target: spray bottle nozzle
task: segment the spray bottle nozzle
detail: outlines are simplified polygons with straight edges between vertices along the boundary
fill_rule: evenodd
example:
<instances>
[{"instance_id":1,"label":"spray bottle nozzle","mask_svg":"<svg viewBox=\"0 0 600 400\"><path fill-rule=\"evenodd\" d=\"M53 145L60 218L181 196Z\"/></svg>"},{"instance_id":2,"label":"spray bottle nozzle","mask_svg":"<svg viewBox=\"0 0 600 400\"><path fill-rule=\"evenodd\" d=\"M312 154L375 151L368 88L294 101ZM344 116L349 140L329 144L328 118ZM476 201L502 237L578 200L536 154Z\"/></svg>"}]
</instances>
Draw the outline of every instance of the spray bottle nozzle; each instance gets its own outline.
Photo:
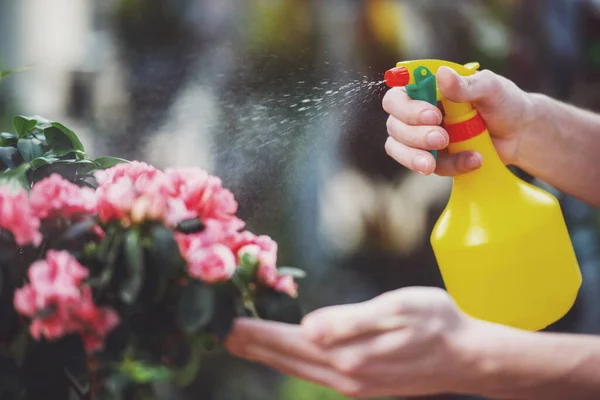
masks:
<instances>
[{"instance_id":1,"label":"spray bottle nozzle","mask_svg":"<svg viewBox=\"0 0 600 400\"><path fill-rule=\"evenodd\" d=\"M384 78L386 84L390 87L402 87L408 85L410 78L410 74L408 70L404 67L401 66L390 69L385 73Z\"/></svg>"}]
</instances>

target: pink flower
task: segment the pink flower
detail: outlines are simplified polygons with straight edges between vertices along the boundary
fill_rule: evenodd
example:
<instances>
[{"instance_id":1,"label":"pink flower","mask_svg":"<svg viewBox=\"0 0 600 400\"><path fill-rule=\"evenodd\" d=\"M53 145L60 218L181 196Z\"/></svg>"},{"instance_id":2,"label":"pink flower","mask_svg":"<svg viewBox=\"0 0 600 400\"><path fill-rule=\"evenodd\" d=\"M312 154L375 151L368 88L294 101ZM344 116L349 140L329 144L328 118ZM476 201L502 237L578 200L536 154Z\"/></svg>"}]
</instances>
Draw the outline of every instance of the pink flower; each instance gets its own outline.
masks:
<instances>
[{"instance_id":1,"label":"pink flower","mask_svg":"<svg viewBox=\"0 0 600 400\"><path fill-rule=\"evenodd\" d=\"M229 248L221 244L215 244L209 247L203 247L200 242L192 242L187 252L184 256L188 263L188 272L190 276L208 283L215 283L229 280L235 271L236 267L235 257Z\"/></svg>"},{"instance_id":2,"label":"pink flower","mask_svg":"<svg viewBox=\"0 0 600 400\"><path fill-rule=\"evenodd\" d=\"M198 168L179 168L175 169L167 169L165 172L171 183L173 197L182 199L186 209L193 212L204 221L214 219L226 223L232 222L231 229L241 229L240 225L241 221L235 217L238 207L237 203L232 192L222 187L222 182L220 178L208 174L205 170Z\"/></svg>"},{"instance_id":3,"label":"pink flower","mask_svg":"<svg viewBox=\"0 0 600 400\"><path fill-rule=\"evenodd\" d=\"M297 284L294 280L292 276L288 275L279 275L273 287L276 290L282 292L294 298L298 296L298 289Z\"/></svg>"},{"instance_id":4,"label":"pink flower","mask_svg":"<svg viewBox=\"0 0 600 400\"><path fill-rule=\"evenodd\" d=\"M35 262L28 271L29 283L14 292L14 306L17 312L32 319L30 330L31 335L38 341L42 335L51 341L70 333L77 332L81 334L88 351L92 351L99 348L105 335L117 325L119 316L113 311L107 308L99 309L93 303L90 288L82 282L88 275L87 269L82 266L66 251L48 250L46 259Z\"/></svg>"},{"instance_id":5,"label":"pink flower","mask_svg":"<svg viewBox=\"0 0 600 400\"><path fill-rule=\"evenodd\" d=\"M122 221L125 226L146 220L165 221L169 212L170 199L169 195L172 191L170 184L163 172L145 163L135 162L121 164L106 170L98 171L95 175L99 185L97 190L99 219L103 221L118 220Z\"/></svg>"},{"instance_id":6,"label":"pink flower","mask_svg":"<svg viewBox=\"0 0 600 400\"><path fill-rule=\"evenodd\" d=\"M31 265L28 271L28 276L30 284L35 290L35 308L38 310L48 308L54 301L59 301L63 302L78 299L80 295L79 291L79 287L84 279L88 277L88 273L87 269L81 266L78 261L71 256L67 251L62 251L48 250L46 259L37 261ZM24 311L23 314L27 315Z\"/></svg>"},{"instance_id":7,"label":"pink flower","mask_svg":"<svg viewBox=\"0 0 600 400\"><path fill-rule=\"evenodd\" d=\"M297 285L292 276L286 276L280 275L277 269L277 256L278 246L276 242L266 235L257 236L252 233L247 231L230 233L226 238L225 242L231 249L233 253L240 262L244 254L249 254L255 257L259 263L257 274L258 281L278 291L283 292L293 297L297 297Z\"/></svg>"},{"instance_id":8,"label":"pink flower","mask_svg":"<svg viewBox=\"0 0 600 400\"><path fill-rule=\"evenodd\" d=\"M31 207L35 215L42 220L57 215L70 219L75 215L84 213L91 214L96 212L96 197L95 193L92 189L80 187L70 182L57 174L53 174L34 184L29 195Z\"/></svg>"},{"instance_id":9,"label":"pink flower","mask_svg":"<svg viewBox=\"0 0 600 400\"><path fill-rule=\"evenodd\" d=\"M226 242L233 252L238 260L241 260L242 255L246 253L251 255L257 258L261 267L269 267L274 268L276 267L278 246L276 242L266 235L257 236L247 230L242 232L233 232L229 234L225 242Z\"/></svg>"},{"instance_id":10,"label":"pink flower","mask_svg":"<svg viewBox=\"0 0 600 400\"><path fill-rule=\"evenodd\" d=\"M79 324L78 329L81 335L84 345L88 352L100 350L103 348L104 337L118 325L120 321L118 314L113 310L109 308L98 308L93 302L91 289L87 286L82 287L82 295L80 300L76 307L72 310L73 319Z\"/></svg>"},{"instance_id":11,"label":"pink flower","mask_svg":"<svg viewBox=\"0 0 600 400\"><path fill-rule=\"evenodd\" d=\"M24 190L13 191L6 187L0 187L0 227L12 233L18 246L24 246L32 243L35 246L39 246L42 240L42 236L39 231L40 223L39 218L35 215L31 209L27 194Z\"/></svg>"},{"instance_id":12,"label":"pink flower","mask_svg":"<svg viewBox=\"0 0 600 400\"><path fill-rule=\"evenodd\" d=\"M98 215L101 221L118 220L126 218L135 200L135 193L133 189L133 183L127 179L120 179L122 180L103 186L99 186L97 190L98 198Z\"/></svg>"},{"instance_id":13,"label":"pink flower","mask_svg":"<svg viewBox=\"0 0 600 400\"><path fill-rule=\"evenodd\" d=\"M137 161L130 161L132 162L117 164L116 166L103 170L97 170L94 174L99 186L104 186L116 183L118 181L122 178L126 178L134 184L136 190L142 191L148 187L150 183L154 181L159 176L163 174L160 170L146 163Z\"/></svg>"}]
</instances>

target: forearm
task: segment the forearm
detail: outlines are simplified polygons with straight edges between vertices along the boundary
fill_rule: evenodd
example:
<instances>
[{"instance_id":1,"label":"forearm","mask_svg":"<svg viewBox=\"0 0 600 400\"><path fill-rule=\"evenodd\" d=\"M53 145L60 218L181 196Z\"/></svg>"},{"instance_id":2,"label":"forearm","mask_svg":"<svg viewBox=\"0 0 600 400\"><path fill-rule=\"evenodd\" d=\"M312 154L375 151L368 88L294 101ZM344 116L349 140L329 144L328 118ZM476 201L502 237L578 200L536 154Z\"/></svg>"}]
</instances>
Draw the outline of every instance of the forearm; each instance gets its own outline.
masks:
<instances>
[{"instance_id":1,"label":"forearm","mask_svg":"<svg viewBox=\"0 0 600 400\"><path fill-rule=\"evenodd\" d=\"M490 325L480 333L486 336L485 345L479 348L476 360L477 394L499 399L510 399L531 400L535 399L552 400L576 399L585 400L600 399L600 337L581 335L524 332L494 325Z\"/></svg>"},{"instance_id":2,"label":"forearm","mask_svg":"<svg viewBox=\"0 0 600 400\"><path fill-rule=\"evenodd\" d=\"M516 165L536 177L564 192L600 208L600 185L596 184L600 179L600 115L569 105L539 94L532 94L531 98L534 104L534 112L537 116L532 124L527 128L520 141Z\"/></svg>"}]
</instances>

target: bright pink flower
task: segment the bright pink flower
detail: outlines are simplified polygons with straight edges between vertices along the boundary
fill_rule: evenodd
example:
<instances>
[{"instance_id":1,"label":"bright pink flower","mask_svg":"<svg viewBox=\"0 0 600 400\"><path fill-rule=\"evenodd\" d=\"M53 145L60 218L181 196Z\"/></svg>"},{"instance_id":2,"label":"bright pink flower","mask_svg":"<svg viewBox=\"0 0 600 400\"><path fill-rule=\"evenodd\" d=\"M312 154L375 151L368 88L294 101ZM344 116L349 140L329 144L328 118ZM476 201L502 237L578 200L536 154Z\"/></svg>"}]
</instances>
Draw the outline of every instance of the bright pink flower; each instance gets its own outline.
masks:
<instances>
[{"instance_id":1,"label":"bright pink flower","mask_svg":"<svg viewBox=\"0 0 600 400\"><path fill-rule=\"evenodd\" d=\"M96 212L96 197L95 193L92 189L80 187L70 182L57 174L53 174L36 183L32 188L29 196L32 209L36 216L42 219L58 215L69 219L75 215L83 213L91 214Z\"/></svg>"},{"instance_id":2,"label":"bright pink flower","mask_svg":"<svg viewBox=\"0 0 600 400\"><path fill-rule=\"evenodd\" d=\"M27 194L24 190L14 191L6 187L0 187L0 227L12 233L18 246L24 246L30 244L35 246L39 246L42 240L42 236L39 231L40 223L39 218L35 215L31 209Z\"/></svg>"},{"instance_id":3,"label":"bright pink flower","mask_svg":"<svg viewBox=\"0 0 600 400\"><path fill-rule=\"evenodd\" d=\"M74 332L79 332L82 336L87 349L91 351L97 349L106 333L115 327L119 320L115 312L109 309L99 309L93 303L91 295L91 289L82 282L88 275L87 269L80 265L75 258L65 251L48 250L46 259L38 261L31 265L28 273L29 283L14 292L14 305L17 312L32 319L30 330L31 335L38 340L43 336L49 340L53 340Z\"/></svg>"},{"instance_id":4,"label":"bright pink flower","mask_svg":"<svg viewBox=\"0 0 600 400\"><path fill-rule=\"evenodd\" d=\"M209 247L203 247L199 241L193 242L193 240L184 256L188 264L188 272L190 276L208 283L213 283L226 281L232 276L235 271L236 267L235 257L229 248L221 244L215 244Z\"/></svg>"}]
</instances>

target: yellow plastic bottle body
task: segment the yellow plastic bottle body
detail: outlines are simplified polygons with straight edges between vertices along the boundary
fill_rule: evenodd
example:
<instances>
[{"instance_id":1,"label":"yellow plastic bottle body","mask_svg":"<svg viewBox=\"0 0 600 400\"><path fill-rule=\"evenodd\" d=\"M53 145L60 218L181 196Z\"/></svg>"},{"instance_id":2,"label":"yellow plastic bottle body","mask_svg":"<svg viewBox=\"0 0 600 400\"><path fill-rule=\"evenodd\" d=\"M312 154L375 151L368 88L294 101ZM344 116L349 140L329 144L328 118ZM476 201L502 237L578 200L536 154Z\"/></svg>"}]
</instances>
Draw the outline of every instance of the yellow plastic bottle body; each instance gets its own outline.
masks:
<instances>
[{"instance_id":1,"label":"yellow plastic bottle body","mask_svg":"<svg viewBox=\"0 0 600 400\"><path fill-rule=\"evenodd\" d=\"M462 310L473 317L530 331L542 329L562 318L573 305L583 280L558 201L554 196L518 178L500 161L487 131L463 142L451 143L448 149L450 153L475 149L483 155L484 162L481 169L455 177L449 202L437 222L431 236L431 243L447 290Z\"/></svg>"}]
</instances>

